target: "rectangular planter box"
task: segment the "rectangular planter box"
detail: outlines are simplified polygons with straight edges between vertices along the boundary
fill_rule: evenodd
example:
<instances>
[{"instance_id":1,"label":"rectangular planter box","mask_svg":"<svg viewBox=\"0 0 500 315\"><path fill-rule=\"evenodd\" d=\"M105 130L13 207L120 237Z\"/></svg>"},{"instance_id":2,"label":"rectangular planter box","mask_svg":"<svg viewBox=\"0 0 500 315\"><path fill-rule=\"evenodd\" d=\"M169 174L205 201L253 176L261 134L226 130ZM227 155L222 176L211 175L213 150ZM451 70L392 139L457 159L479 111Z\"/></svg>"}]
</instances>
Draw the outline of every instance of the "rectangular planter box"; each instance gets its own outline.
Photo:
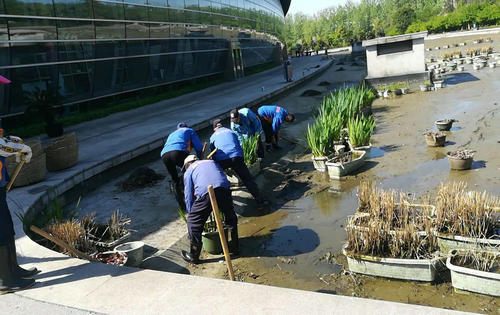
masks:
<instances>
[{"instance_id":1,"label":"rectangular planter box","mask_svg":"<svg viewBox=\"0 0 500 315\"><path fill-rule=\"evenodd\" d=\"M347 254L344 248L343 253L347 257L348 267L351 272L374 276L382 277L405 280L431 282L435 280L440 262L440 258L426 259L407 259L385 258L361 255L357 256Z\"/></svg>"},{"instance_id":2,"label":"rectangular planter box","mask_svg":"<svg viewBox=\"0 0 500 315\"><path fill-rule=\"evenodd\" d=\"M446 253L454 249L459 249L486 250L495 252L500 252L500 239L485 239L473 238L435 232L440 250L442 252Z\"/></svg>"},{"instance_id":3,"label":"rectangular planter box","mask_svg":"<svg viewBox=\"0 0 500 315\"><path fill-rule=\"evenodd\" d=\"M353 150L353 155L355 154L359 157L351 161L343 164L336 162L326 162L326 164L329 176L332 179L338 179L344 176L348 175L352 173L358 169L364 164L365 160L366 152L364 151L359 151Z\"/></svg>"},{"instance_id":4,"label":"rectangular planter box","mask_svg":"<svg viewBox=\"0 0 500 315\"><path fill-rule=\"evenodd\" d=\"M326 168L327 157L315 157L314 155L310 158L312 158L314 168L318 171L321 172L326 172L327 166Z\"/></svg>"},{"instance_id":5,"label":"rectangular planter box","mask_svg":"<svg viewBox=\"0 0 500 315\"><path fill-rule=\"evenodd\" d=\"M500 273L489 272L481 271L469 268L459 266L452 264L452 257L447 257L446 267L451 270L451 276L452 286L457 289L494 296L500 296Z\"/></svg>"}]
</instances>

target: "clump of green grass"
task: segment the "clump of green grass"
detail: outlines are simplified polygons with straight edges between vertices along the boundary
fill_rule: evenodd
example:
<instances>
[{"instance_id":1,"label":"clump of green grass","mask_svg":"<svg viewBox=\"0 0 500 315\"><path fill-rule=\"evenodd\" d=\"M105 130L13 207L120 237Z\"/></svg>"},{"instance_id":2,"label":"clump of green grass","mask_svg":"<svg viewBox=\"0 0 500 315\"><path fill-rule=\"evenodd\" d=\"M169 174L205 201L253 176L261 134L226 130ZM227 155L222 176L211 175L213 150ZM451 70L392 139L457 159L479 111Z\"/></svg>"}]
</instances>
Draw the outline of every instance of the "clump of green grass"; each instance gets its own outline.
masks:
<instances>
[{"instance_id":1,"label":"clump of green grass","mask_svg":"<svg viewBox=\"0 0 500 315\"><path fill-rule=\"evenodd\" d=\"M366 146L370 144L371 135L375 127L375 122L373 117L360 116L362 117L357 117L348 121L348 128L349 138L352 145L354 147Z\"/></svg>"},{"instance_id":2,"label":"clump of green grass","mask_svg":"<svg viewBox=\"0 0 500 315\"><path fill-rule=\"evenodd\" d=\"M253 164L257 161L258 156L257 155L258 143L259 139L259 135L256 135L245 138L242 142L241 145L243 151L244 159L245 164L249 166Z\"/></svg>"},{"instance_id":3,"label":"clump of green grass","mask_svg":"<svg viewBox=\"0 0 500 315\"><path fill-rule=\"evenodd\" d=\"M320 110L320 114L312 126L308 125L306 137L306 141L314 156L318 157L330 155L334 150L334 143L340 140L342 128L342 119L341 115L332 112L328 113L325 113Z\"/></svg>"}]
</instances>

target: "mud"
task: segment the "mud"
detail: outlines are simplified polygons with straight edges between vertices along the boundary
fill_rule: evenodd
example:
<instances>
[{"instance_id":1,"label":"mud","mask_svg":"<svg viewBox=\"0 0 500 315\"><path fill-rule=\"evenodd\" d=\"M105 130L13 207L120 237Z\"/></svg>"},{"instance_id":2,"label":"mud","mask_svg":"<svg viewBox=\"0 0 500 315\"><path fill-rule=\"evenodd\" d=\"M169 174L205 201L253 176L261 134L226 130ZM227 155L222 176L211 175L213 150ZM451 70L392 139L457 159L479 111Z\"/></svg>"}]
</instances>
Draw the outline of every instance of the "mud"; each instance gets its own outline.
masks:
<instances>
[{"instance_id":1,"label":"mud","mask_svg":"<svg viewBox=\"0 0 500 315\"><path fill-rule=\"evenodd\" d=\"M305 97L316 96L321 95L321 92L316 90L307 90L303 92L300 96Z\"/></svg>"},{"instance_id":2,"label":"mud","mask_svg":"<svg viewBox=\"0 0 500 315\"><path fill-rule=\"evenodd\" d=\"M484 190L500 196L500 157L499 152L500 130L499 125L500 69L486 69L470 74L474 79L457 80L458 83L434 92L417 92L389 99L377 99L373 105L373 114L377 124L372 141L373 146L368 162L354 175L341 180L329 180L327 174L314 171L304 140L304 134L314 109L323 96L305 98L299 97L306 89L318 88L320 82L327 81L332 85L320 87L326 92L342 86L360 81L365 75L365 68L336 64L323 74L277 102L296 115L296 123L283 125L281 144L283 149L266 155L263 162L263 170L256 179L264 194L272 203L272 207L263 212L258 210L246 191L234 190L233 195L239 222L241 254L232 260L238 281L352 296L356 296L493 314L500 312L500 299L469 293L456 293L449 282L430 284L392 280L352 274L347 271L346 261L340 252L346 236L344 229L345 220L357 208L356 189L361 180L374 180L380 187L400 189L418 195L434 193L441 182L460 180L466 181L471 189ZM185 223L178 218L175 201L168 189L168 180L128 193L118 191L114 185L121 178L117 178L82 199L81 206L84 211L96 211L104 217L117 208L132 218L131 228L137 230L132 239L142 239L155 253L143 267L217 278L228 278L221 256L202 254L203 264L190 266L179 259L179 248L187 248ZM422 134L429 130L436 130L433 122L446 117L457 117L456 129L446 132L447 141L444 147L428 148ZM450 171L445 152L468 148L477 151L472 169L468 171ZM161 161L147 165L160 174L167 174ZM341 68L345 70L340 77L337 71Z\"/></svg>"}]
</instances>

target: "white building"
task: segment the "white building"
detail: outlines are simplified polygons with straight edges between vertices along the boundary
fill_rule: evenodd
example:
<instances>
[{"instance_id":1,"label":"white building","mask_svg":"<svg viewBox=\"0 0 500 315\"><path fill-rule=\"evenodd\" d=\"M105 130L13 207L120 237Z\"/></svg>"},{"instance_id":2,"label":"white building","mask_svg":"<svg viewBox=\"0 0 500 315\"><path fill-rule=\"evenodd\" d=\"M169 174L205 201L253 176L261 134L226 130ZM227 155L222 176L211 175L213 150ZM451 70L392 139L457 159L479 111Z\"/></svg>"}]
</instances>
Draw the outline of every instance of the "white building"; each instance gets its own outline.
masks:
<instances>
[{"instance_id":1,"label":"white building","mask_svg":"<svg viewBox=\"0 0 500 315\"><path fill-rule=\"evenodd\" d=\"M366 79L370 81L388 81L415 80L428 79L428 74L425 68L425 58L424 39L427 35L427 31L423 32L393 36L377 38L363 41L362 45L366 48L367 66L368 73Z\"/></svg>"}]
</instances>

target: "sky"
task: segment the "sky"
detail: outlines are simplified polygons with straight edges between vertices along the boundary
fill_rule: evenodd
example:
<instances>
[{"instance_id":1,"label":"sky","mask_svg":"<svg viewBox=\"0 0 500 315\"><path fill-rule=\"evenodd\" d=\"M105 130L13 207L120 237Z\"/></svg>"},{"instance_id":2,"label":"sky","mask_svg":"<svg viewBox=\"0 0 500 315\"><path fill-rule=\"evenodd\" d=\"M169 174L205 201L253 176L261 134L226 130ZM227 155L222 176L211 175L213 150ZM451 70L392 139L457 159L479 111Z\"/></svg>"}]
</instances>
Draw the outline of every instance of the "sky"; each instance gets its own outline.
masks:
<instances>
[{"instance_id":1,"label":"sky","mask_svg":"<svg viewBox=\"0 0 500 315\"><path fill-rule=\"evenodd\" d=\"M334 6L340 4L346 3L346 0L291 0L291 5L288 14L294 14L300 12L307 14L312 15L318 11L328 7Z\"/></svg>"}]
</instances>

